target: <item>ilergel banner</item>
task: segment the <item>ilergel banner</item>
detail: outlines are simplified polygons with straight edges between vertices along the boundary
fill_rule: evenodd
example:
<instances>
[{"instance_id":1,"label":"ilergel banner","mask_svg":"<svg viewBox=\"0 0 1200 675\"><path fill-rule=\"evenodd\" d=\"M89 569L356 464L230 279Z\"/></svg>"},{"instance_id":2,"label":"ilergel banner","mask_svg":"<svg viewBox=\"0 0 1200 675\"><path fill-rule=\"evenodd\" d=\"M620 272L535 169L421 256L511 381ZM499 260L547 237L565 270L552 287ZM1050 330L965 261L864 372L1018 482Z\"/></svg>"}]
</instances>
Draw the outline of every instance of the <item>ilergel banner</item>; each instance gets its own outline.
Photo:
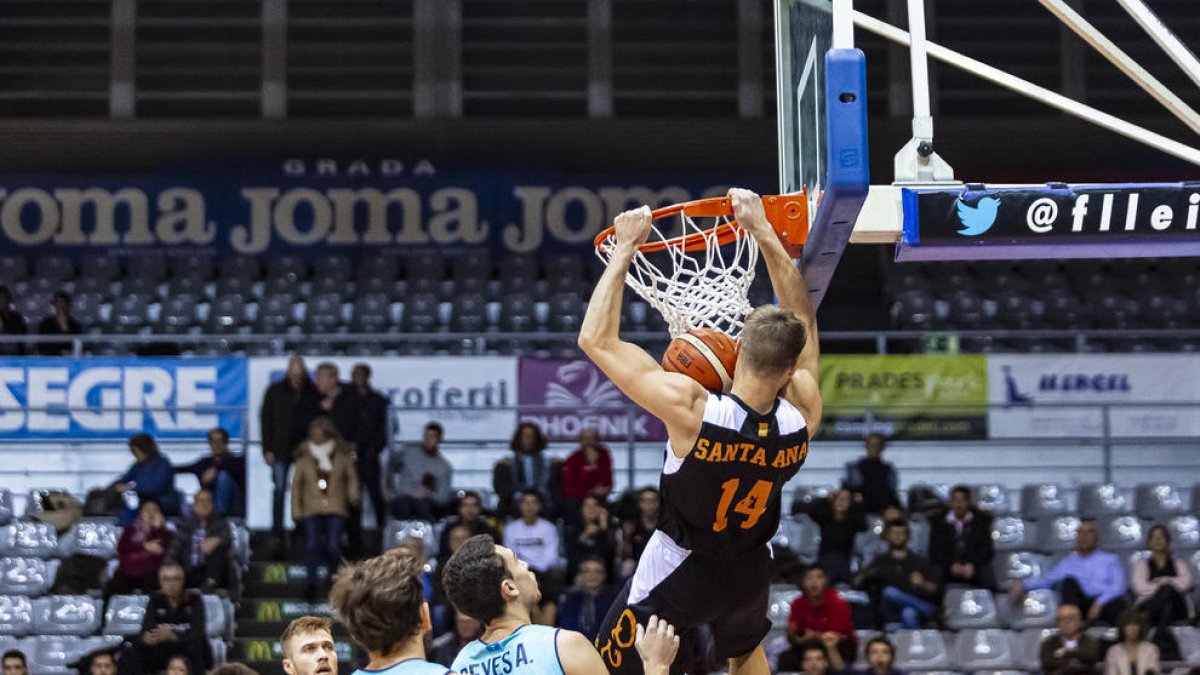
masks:
<instances>
[{"instance_id":1,"label":"ilergel banner","mask_svg":"<svg viewBox=\"0 0 1200 675\"><path fill-rule=\"evenodd\" d=\"M1050 184L1039 186L989 187L972 183L962 188L903 190L904 225L897 260L914 260L1147 257L1190 256L1200 255L1200 184L1175 183L1091 185Z\"/></svg>"},{"instance_id":2,"label":"ilergel banner","mask_svg":"<svg viewBox=\"0 0 1200 675\"><path fill-rule=\"evenodd\" d=\"M992 438L1102 438L1105 434L1104 406L1108 406L1110 435L1116 437L1179 437L1200 435L1200 360L1190 355L1063 354L1059 355L991 355L988 360L990 413L989 427Z\"/></svg>"},{"instance_id":3,"label":"ilergel banner","mask_svg":"<svg viewBox=\"0 0 1200 675\"><path fill-rule=\"evenodd\" d=\"M0 440L84 440L125 439L137 433L147 433L161 439L201 439L214 427L221 426L237 439L244 434L242 422L247 402L247 365L245 359L93 358L84 359L13 357L0 359Z\"/></svg>"},{"instance_id":4,"label":"ilergel banner","mask_svg":"<svg viewBox=\"0 0 1200 675\"><path fill-rule=\"evenodd\" d=\"M820 437L830 439L860 439L868 433L879 432L890 438L923 439L981 439L987 437L987 365L983 356L874 355L870 356L827 355L821 358L820 383L824 412ZM873 414L868 421L868 408Z\"/></svg>"},{"instance_id":5,"label":"ilergel banner","mask_svg":"<svg viewBox=\"0 0 1200 675\"><path fill-rule=\"evenodd\" d=\"M665 441L668 435L662 422L630 401L590 360L522 358L519 363L519 391L520 421L537 424L550 441L576 441L582 428L596 429L604 440L615 442L629 438L631 434L637 441Z\"/></svg>"}]
</instances>

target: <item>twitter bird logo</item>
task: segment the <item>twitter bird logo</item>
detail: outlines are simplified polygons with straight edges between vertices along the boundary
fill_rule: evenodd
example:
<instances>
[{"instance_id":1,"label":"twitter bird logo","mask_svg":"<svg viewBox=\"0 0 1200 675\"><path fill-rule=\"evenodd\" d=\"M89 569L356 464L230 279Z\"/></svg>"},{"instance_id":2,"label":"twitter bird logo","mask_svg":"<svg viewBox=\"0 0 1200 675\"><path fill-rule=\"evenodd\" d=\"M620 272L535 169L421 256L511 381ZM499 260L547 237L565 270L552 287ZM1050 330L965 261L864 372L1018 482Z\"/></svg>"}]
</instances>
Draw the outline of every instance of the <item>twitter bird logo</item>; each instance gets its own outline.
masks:
<instances>
[{"instance_id":1,"label":"twitter bird logo","mask_svg":"<svg viewBox=\"0 0 1200 675\"><path fill-rule=\"evenodd\" d=\"M983 197L978 200L975 206L968 205L960 198L956 200L957 215L963 227L957 234L972 237L986 233L996 221L1000 200L992 197Z\"/></svg>"}]
</instances>

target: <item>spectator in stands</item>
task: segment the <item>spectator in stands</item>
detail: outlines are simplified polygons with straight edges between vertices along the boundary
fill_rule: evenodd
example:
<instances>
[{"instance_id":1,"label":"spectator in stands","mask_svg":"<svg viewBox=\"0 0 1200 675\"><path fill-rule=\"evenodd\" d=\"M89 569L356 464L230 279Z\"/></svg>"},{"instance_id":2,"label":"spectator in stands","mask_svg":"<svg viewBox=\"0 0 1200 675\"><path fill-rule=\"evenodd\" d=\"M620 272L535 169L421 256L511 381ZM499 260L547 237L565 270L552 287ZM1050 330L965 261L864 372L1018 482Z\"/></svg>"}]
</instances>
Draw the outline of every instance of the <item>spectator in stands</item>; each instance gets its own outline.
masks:
<instances>
[{"instance_id":1,"label":"spectator in stands","mask_svg":"<svg viewBox=\"0 0 1200 675\"><path fill-rule=\"evenodd\" d=\"M199 593L185 591L184 571L179 565L165 564L159 569L158 579L161 590L151 594L146 609L140 636L128 643L119 664L121 674L136 675L159 671L166 667L172 657L181 656L187 660L190 673L203 673L212 663L212 657L206 635L206 618L203 600Z\"/></svg>"},{"instance_id":2,"label":"spectator in stands","mask_svg":"<svg viewBox=\"0 0 1200 675\"><path fill-rule=\"evenodd\" d=\"M18 336L27 334L27 325L24 316L12 306L12 297L8 287L0 284L0 337ZM0 343L0 356L21 355L25 353L23 344L17 343Z\"/></svg>"},{"instance_id":3,"label":"spectator in stands","mask_svg":"<svg viewBox=\"0 0 1200 675\"><path fill-rule=\"evenodd\" d=\"M864 514L855 502L850 490L842 489L832 492L827 500L816 500L809 507L808 514L820 527L821 536L817 564L828 573L830 584L848 583L852 576L850 566L856 535L866 530L868 526Z\"/></svg>"},{"instance_id":4,"label":"spectator in stands","mask_svg":"<svg viewBox=\"0 0 1200 675\"><path fill-rule=\"evenodd\" d=\"M882 460L882 455L886 445L886 439L881 433L871 433L865 439L866 456L846 465L846 473L845 486L853 492L862 505L864 511L869 514L878 514L887 506L900 504L897 490L898 476L893 465Z\"/></svg>"},{"instance_id":5,"label":"spectator in stands","mask_svg":"<svg viewBox=\"0 0 1200 675\"><path fill-rule=\"evenodd\" d=\"M1106 653L1104 675L1157 675L1160 671L1160 654L1158 648L1146 640L1149 629L1144 616L1135 608L1128 608L1122 612L1117 622L1118 641L1109 647Z\"/></svg>"},{"instance_id":6,"label":"spectator in stands","mask_svg":"<svg viewBox=\"0 0 1200 675\"><path fill-rule=\"evenodd\" d=\"M88 671L89 675L116 675L117 671L117 666L114 655L108 652L101 652L91 656L88 662Z\"/></svg>"},{"instance_id":7,"label":"spectator in stands","mask_svg":"<svg viewBox=\"0 0 1200 675\"><path fill-rule=\"evenodd\" d=\"M857 671L855 675L906 675L905 671L894 668L895 658L895 650L893 645L886 637L876 636L869 640L866 645L867 668Z\"/></svg>"},{"instance_id":8,"label":"spectator in stands","mask_svg":"<svg viewBox=\"0 0 1200 675\"><path fill-rule=\"evenodd\" d=\"M779 661L779 670L790 671L798 670L802 663L801 647L810 641L820 641L830 653L837 652L843 661L852 663L856 657L857 639L851 619L851 611L848 603L833 589L829 587L827 575L820 566L815 565L806 569L802 578L802 594L795 599L791 605L787 633L788 641L793 647L781 655Z\"/></svg>"},{"instance_id":9,"label":"spectator in stands","mask_svg":"<svg viewBox=\"0 0 1200 675\"><path fill-rule=\"evenodd\" d=\"M64 290L55 291L52 302L53 312L42 320L39 325L38 333L43 336L62 335L77 335L82 334L83 330L82 324L71 314L73 300L71 294ZM74 350L70 342L38 343L38 352L45 356L71 356Z\"/></svg>"},{"instance_id":10,"label":"spectator in stands","mask_svg":"<svg viewBox=\"0 0 1200 675\"><path fill-rule=\"evenodd\" d=\"M594 556L605 564L606 574L610 579L614 575L617 546L616 528L613 524L605 503L595 495L588 495L583 498L581 512L580 523L568 524L565 528L567 564L566 578L574 578L583 559Z\"/></svg>"},{"instance_id":11,"label":"spectator in stands","mask_svg":"<svg viewBox=\"0 0 1200 675\"><path fill-rule=\"evenodd\" d=\"M320 397L308 374L304 358L294 354L288 362L285 378L270 385L265 393L261 410L261 431L264 460L272 468L273 489L273 520L272 531L276 558L283 553L285 546L285 500L288 487L288 477L294 450L305 438L310 424L317 415Z\"/></svg>"},{"instance_id":12,"label":"spectator in stands","mask_svg":"<svg viewBox=\"0 0 1200 675\"><path fill-rule=\"evenodd\" d=\"M161 453L157 444L153 437L147 434L137 434L129 439L128 446L136 462L121 476L112 487L119 493L135 492L139 503L147 500L156 502L165 517L178 517L181 513L181 499L174 482L174 469L170 461ZM119 514L118 523L125 526L132 522L136 514L136 509L127 507Z\"/></svg>"},{"instance_id":13,"label":"spectator in stands","mask_svg":"<svg viewBox=\"0 0 1200 675\"><path fill-rule=\"evenodd\" d=\"M934 617L941 592L939 572L923 558L909 550L910 528L906 520L893 520L885 523L882 535L888 546L887 552L879 555L855 577L855 585L868 590L874 603L878 622L884 625L899 622L907 629L921 628L921 623Z\"/></svg>"},{"instance_id":14,"label":"spectator in stands","mask_svg":"<svg viewBox=\"0 0 1200 675\"><path fill-rule=\"evenodd\" d=\"M495 467L493 477L493 487L499 499L498 512L506 517L518 516L518 503L523 493L533 489L540 494L548 516L552 515L556 505L552 491L552 479L553 467L544 452L548 442L537 424L526 422L518 426L510 442L513 457L501 460Z\"/></svg>"},{"instance_id":15,"label":"spectator in stands","mask_svg":"<svg viewBox=\"0 0 1200 675\"><path fill-rule=\"evenodd\" d=\"M352 387L356 398L358 419L355 425L355 435L349 438L356 444L357 460L356 467L366 496L370 499L378 530L382 532L388 511L383 489L381 470L381 455L388 443L388 399L370 386L371 367L364 363L354 365L351 373ZM362 547L362 508L352 513L348 524L351 549L358 552Z\"/></svg>"},{"instance_id":16,"label":"spectator in stands","mask_svg":"<svg viewBox=\"0 0 1200 675\"><path fill-rule=\"evenodd\" d=\"M443 574L446 564L450 558L472 534L467 526L463 524L452 525L443 529L443 539L445 543L439 547L438 552L437 564L433 577L433 598L431 602L431 615L438 614L441 618L441 623L434 622L434 634L444 633L450 629L447 619L451 616L452 609L446 596L443 581Z\"/></svg>"},{"instance_id":17,"label":"spectator in stands","mask_svg":"<svg viewBox=\"0 0 1200 675\"><path fill-rule=\"evenodd\" d=\"M1059 591L1061 597L1060 604L1073 605L1079 608L1089 623L1103 621L1112 625L1126 605L1124 598L1126 587L1125 574L1117 554L1098 550L1098 532L1094 520L1082 520L1077 531L1075 552L1061 561L1049 572L1039 577L1025 581L1014 580L1010 589L1014 600L1019 600L1028 589L1054 588Z\"/></svg>"},{"instance_id":18,"label":"spectator in stands","mask_svg":"<svg viewBox=\"0 0 1200 675\"><path fill-rule=\"evenodd\" d=\"M1057 611L1057 633L1044 640L1040 647L1040 659L1043 675L1093 675L1096 664L1101 660L1101 645L1096 638L1083 632L1083 625L1080 609L1073 605L1060 605Z\"/></svg>"},{"instance_id":19,"label":"spectator in stands","mask_svg":"<svg viewBox=\"0 0 1200 675\"><path fill-rule=\"evenodd\" d=\"M946 508L932 514L929 544L929 555L932 563L941 569L943 580L947 583L965 584L974 587L992 589L996 586L991 564L994 554L992 535L992 515L972 505L971 490L963 484L953 488Z\"/></svg>"},{"instance_id":20,"label":"spectator in stands","mask_svg":"<svg viewBox=\"0 0 1200 675\"><path fill-rule=\"evenodd\" d=\"M170 562L181 566L185 571L186 586L190 588L198 588L204 593L212 593L219 589L226 589L228 585L228 571L231 558L232 536L229 524L225 517L215 512L213 495L209 490L201 489L194 497L191 515L179 524L166 558Z\"/></svg>"},{"instance_id":21,"label":"spectator in stands","mask_svg":"<svg viewBox=\"0 0 1200 675\"><path fill-rule=\"evenodd\" d=\"M317 597L318 568L323 561L326 565L331 580L341 560L341 540L351 505L360 502L360 484L355 467L354 446L341 437L330 418L321 415L310 424L308 438L296 449L291 501L292 517L304 528L307 572L306 597L312 601Z\"/></svg>"},{"instance_id":22,"label":"spectator in stands","mask_svg":"<svg viewBox=\"0 0 1200 675\"><path fill-rule=\"evenodd\" d=\"M158 588L159 572L173 538L172 532L166 527L166 522L161 510L155 501L146 500L141 503L135 522L124 528L118 542L118 566L105 588L105 598L119 594L129 594L135 590L148 593Z\"/></svg>"},{"instance_id":23,"label":"spectator in stands","mask_svg":"<svg viewBox=\"0 0 1200 675\"><path fill-rule=\"evenodd\" d=\"M596 556L588 556L579 563L575 584L564 593L559 603L557 622L558 627L579 632L594 641L609 610L617 595L616 591L608 585L608 566L606 561Z\"/></svg>"},{"instance_id":24,"label":"spectator in stands","mask_svg":"<svg viewBox=\"0 0 1200 675\"><path fill-rule=\"evenodd\" d=\"M611 492L613 483L611 454L608 448L601 444L599 434L595 429L585 428L579 433L579 447L567 457L562 467L561 487L564 516L569 523L578 517L582 501L588 494L605 501Z\"/></svg>"},{"instance_id":25,"label":"spectator in stands","mask_svg":"<svg viewBox=\"0 0 1200 675\"><path fill-rule=\"evenodd\" d=\"M658 490L652 487L644 487L637 492L636 513L630 518L623 520L622 524L621 559L621 577L626 578L631 576L650 537L656 529L661 506L661 500Z\"/></svg>"},{"instance_id":26,"label":"spectator in stands","mask_svg":"<svg viewBox=\"0 0 1200 675\"><path fill-rule=\"evenodd\" d=\"M176 656L171 658L167 665L165 672L165 675L189 675L191 671L187 660L180 656Z\"/></svg>"},{"instance_id":27,"label":"spectator in stands","mask_svg":"<svg viewBox=\"0 0 1200 675\"><path fill-rule=\"evenodd\" d=\"M800 655L800 672L804 675L834 675L845 672L845 664L836 650L830 650L820 640L811 640L796 648Z\"/></svg>"},{"instance_id":28,"label":"spectator in stands","mask_svg":"<svg viewBox=\"0 0 1200 675\"><path fill-rule=\"evenodd\" d=\"M318 414L329 417L340 435L350 441L358 436L359 405L356 389L339 380L339 370L336 364L329 362L323 362L317 365L315 373L315 385L320 397Z\"/></svg>"},{"instance_id":29,"label":"spectator in stands","mask_svg":"<svg viewBox=\"0 0 1200 675\"><path fill-rule=\"evenodd\" d=\"M554 524L541 517L543 505L541 492L530 489L522 495L519 502L520 518L509 521L503 532L503 545L512 551L516 558L527 563L537 579L542 596L539 606L533 609L533 622L545 625L555 625L556 605L562 586L562 570L559 564L559 540L558 531Z\"/></svg>"},{"instance_id":30,"label":"spectator in stands","mask_svg":"<svg viewBox=\"0 0 1200 675\"><path fill-rule=\"evenodd\" d=\"M27 661L24 653L19 650L11 649L4 653L0 661L3 667L3 675L28 675ZM5 288L3 292L8 292Z\"/></svg>"},{"instance_id":31,"label":"spectator in stands","mask_svg":"<svg viewBox=\"0 0 1200 675\"><path fill-rule=\"evenodd\" d=\"M1193 613L1189 595L1192 585L1189 566L1186 561L1174 559L1171 552L1171 535L1165 526L1157 524L1150 528L1147 538L1148 557L1139 558L1133 566L1131 586L1136 596L1137 607L1143 612L1154 630L1154 639L1164 660L1171 661L1181 660L1179 646L1168 627L1173 623L1190 621Z\"/></svg>"},{"instance_id":32,"label":"spectator in stands","mask_svg":"<svg viewBox=\"0 0 1200 675\"><path fill-rule=\"evenodd\" d=\"M454 630L445 633L433 641L428 661L440 664L449 668L460 651L469 643L481 637L483 630L483 626L479 621L456 610Z\"/></svg>"},{"instance_id":33,"label":"spectator in stands","mask_svg":"<svg viewBox=\"0 0 1200 675\"><path fill-rule=\"evenodd\" d=\"M439 542L439 552L447 549L451 530L455 527L461 525L466 526L469 536L481 534L487 534L499 542L500 537L496 528L491 525L483 515L482 499L478 492L471 491L465 491L459 500L457 517L449 521L443 529Z\"/></svg>"},{"instance_id":34,"label":"spectator in stands","mask_svg":"<svg viewBox=\"0 0 1200 675\"><path fill-rule=\"evenodd\" d=\"M315 675L319 672L338 675L338 658L332 632L332 622L329 618L310 616L302 616L290 622L279 640L283 657L282 666L288 675Z\"/></svg>"},{"instance_id":35,"label":"spectator in stands","mask_svg":"<svg viewBox=\"0 0 1200 675\"><path fill-rule=\"evenodd\" d=\"M229 448L230 434L222 427L216 427L208 431L209 455L202 458L191 464L175 468L176 473L190 473L196 476L202 488L210 491L213 497L215 512L225 516L241 518L245 516L246 473L245 458L231 453Z\"/></svg>"},{"instance_id":36,"label":"spectator in stands","mask_svg":"<svg viewBox=\"0 0 1200 675\"><path fill-rule=\"evenodd\" d=\"M431 521L448 511L453 498L452 481L453 468L440 451L444 430L438 422L430 422L425 425L421 444L407 444L401 455L393 455L388 472L394 477L393 484L394 491L389 497L392 516L400 520L415 519Z\"/></svg>"}]
</instances>

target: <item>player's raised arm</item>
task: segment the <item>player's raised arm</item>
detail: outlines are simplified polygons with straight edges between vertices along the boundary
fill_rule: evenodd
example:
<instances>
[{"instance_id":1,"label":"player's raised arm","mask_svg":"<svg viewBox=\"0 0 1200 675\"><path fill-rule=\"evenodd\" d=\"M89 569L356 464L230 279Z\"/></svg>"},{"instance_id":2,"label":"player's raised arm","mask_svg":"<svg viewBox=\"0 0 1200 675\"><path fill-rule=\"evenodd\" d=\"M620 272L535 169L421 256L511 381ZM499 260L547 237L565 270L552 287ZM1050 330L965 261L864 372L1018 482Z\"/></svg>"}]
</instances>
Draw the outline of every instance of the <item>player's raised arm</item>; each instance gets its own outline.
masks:
<instances>
[{"instance_id":1,"label":"player's raised arm","mask_svg":"<svg viewBox=\"0 0 1200 675\"><path fill-rule=\"evenodd\" d=\"M796 363L797 369L790 383L781 394L804 413L811 437L815 434L820 421L822 406L819 387L819 338L816 317L816 311L803 278L796 265L788 255L777 234L767 220L760 196L749 190L734 188L729 191L736 221L756 239L771 280L774 293L780 305L795 314L805 326L806 343Z\"/></svg>"},{"instance_id":2,"label":"player's raised arm","mask_svg":"<svg viewBox=\"0 0 1200 675\"><path fill-rule=\"evenodd\" d=\"M664 422L673 440L693 436L699 432L706 392L700 385L687 376L667 372L641 347L620 339L619 334L624 279L638 247L646 241L652 226L651 210L647 207L619 214L615 221L616 248L604 273L593 291L581 328L578 345L621 391L636 403Z\"/></svg>"}]
</instances>

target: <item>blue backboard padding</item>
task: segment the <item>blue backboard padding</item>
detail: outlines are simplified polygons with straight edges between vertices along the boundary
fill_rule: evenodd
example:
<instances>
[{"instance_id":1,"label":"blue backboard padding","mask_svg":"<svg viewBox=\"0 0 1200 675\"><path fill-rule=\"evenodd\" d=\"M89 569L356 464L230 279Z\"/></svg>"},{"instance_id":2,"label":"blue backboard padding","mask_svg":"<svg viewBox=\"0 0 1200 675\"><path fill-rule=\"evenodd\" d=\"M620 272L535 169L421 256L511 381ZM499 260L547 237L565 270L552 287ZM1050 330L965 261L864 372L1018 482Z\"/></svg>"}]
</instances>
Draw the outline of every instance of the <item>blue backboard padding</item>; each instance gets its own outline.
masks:
<instances>
[{"instance_id":1,"label":"blue backboard padding","mask_svg":"<svg viewBox=\"0 0 1200 675\"><path fill-rule=\"evenodd\" d=\"M866 76L864 53L857 49L831 49L825 54L826 72L825 104L826 108L828 181L815 214L810 214L810 230L802 256L802 270L814 304L819 306L853 230L870 186L867 123Z\"/></svg>"}]
</instances>

